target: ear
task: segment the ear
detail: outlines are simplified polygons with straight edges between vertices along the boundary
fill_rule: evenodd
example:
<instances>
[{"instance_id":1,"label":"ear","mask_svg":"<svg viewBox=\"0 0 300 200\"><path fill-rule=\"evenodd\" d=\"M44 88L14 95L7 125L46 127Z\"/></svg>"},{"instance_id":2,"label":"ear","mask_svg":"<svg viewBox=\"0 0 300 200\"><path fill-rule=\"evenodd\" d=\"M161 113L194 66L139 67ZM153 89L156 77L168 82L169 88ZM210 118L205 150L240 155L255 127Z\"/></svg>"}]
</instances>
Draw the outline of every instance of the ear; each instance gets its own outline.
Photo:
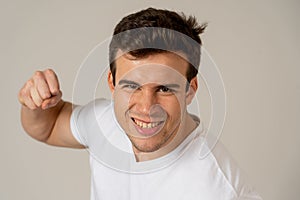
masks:
<instances>
[{"instance_id":1,"label":"ear","mask_svg":"<svg viewBox=\"0 0 300 200\"><path fill-rule=\"evenodd\" d=\"M198 83L197 76L196 76L190 81L189 86L189 88L186 94L186 104L189 105L192 101L195 95L198 88Z\"/></svg>"},{"instance_id":2,"label":"ear","mask_svg":"<svg viewBox=\"0 0 300 200\"><path fill-rule=\"evenodd\" d=\"M114 91L115 87L113 83L113 76L110 70L109 70L107 79L109 88L112 94Z\"/></svg>"}]
</instances>

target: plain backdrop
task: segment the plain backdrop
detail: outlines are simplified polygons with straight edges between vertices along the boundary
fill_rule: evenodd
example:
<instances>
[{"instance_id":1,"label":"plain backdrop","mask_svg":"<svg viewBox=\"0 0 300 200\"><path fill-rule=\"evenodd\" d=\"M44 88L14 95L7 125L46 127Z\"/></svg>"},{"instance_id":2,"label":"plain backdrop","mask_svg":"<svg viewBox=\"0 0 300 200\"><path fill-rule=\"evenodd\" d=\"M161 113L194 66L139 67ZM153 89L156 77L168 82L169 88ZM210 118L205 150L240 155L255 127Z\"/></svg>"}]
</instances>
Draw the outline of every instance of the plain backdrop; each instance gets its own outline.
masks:
<instances>
[{"instance_id":1,"label":"plain backdrop","mask_svg":"<svg viewBox=\"0 0 300 200\"><path fill-rule=\"evenodd\" d=\"M218 66L225 84L227 97L227 116L221 139L245 172L249 181L264 198L272 200L291 199L298 199L300 195L300 130L299 126L300 112L300 40L299 1L285 0L246 1L232 0L224 1L204 0L165 1L161 0L147 1L118 0L102 1L73 1L43 0L39 1L27 0L0 0L0 19L1 25L0 38L1 94L0 115L1 119L0 148L0 200L28 199L33 200L71 199L76 200L89 199L90 187L90 178L88 152L84 150L75 150L48 146L33 140L22 130L19 114L20 106L17 99L17 93L28 78L37 70L52 68L58 73L65 100L71 100L73 85L78 68L87 55L96 45L110 36L116 23L125 15L150 6L171 9L193 15L201 22L208 22L208 27L202 38L204 46Z\"/></svg>"}]
</instances>

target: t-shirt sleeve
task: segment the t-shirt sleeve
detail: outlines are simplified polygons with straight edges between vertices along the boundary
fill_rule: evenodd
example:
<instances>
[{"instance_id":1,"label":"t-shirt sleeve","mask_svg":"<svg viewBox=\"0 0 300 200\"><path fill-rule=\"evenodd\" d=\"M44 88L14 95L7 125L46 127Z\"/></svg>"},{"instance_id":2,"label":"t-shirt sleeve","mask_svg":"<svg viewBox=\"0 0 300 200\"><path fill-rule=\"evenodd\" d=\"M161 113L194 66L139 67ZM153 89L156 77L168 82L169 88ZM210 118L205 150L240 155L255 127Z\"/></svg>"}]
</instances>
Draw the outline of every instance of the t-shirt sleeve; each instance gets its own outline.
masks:
<instances>
[{"instance_id":1,"label":"t-shirt sleeve","mask_svg":"<svg viewBox=\"0 0 300 200\"><path fill-rule=\"evenodd\" d=\"M97 120L103 113L106 109L109 104L110 106L110 101L103 99L96 99L87 104L83 106L75 106L75 107L72 112L70 122L71 131L75 139L81 144L87 147L89 147L90 144L94 134L97 132Z\"/></svg>"},{"instance_id":2,"label":"t-shirt sleeve","mask_svg":"<svg viewBox=\"0 0 300 200\"><path fill-rule=\"evenodd\" d=\"M88 146L87 142L86 138L87 140L86 132L83 127L80 126L82 119L85 116L82 116L82 111L84 110L84 106L75 106L72 112L70 122L71 131L75 139L82 145L87 147Z\"/></svg>"},{"instance_id":3,"label":"t-shirt sleeve","mask_svg":"<svg viewBox=\"0 0 300 200\"><path fill-rule=\"evenodd\" d=\"M245 176L245 172L240 168L235 160L228 151L226 147L219 140L212 151L215 158L220 168L220 171L222 171L223 175L228 182L232 187L232 188L235 192L237 197L233 199L235 200L262 200L261 196L257 193L255 189L252 185L248 183Z\"/></svg>"}]
</instances>

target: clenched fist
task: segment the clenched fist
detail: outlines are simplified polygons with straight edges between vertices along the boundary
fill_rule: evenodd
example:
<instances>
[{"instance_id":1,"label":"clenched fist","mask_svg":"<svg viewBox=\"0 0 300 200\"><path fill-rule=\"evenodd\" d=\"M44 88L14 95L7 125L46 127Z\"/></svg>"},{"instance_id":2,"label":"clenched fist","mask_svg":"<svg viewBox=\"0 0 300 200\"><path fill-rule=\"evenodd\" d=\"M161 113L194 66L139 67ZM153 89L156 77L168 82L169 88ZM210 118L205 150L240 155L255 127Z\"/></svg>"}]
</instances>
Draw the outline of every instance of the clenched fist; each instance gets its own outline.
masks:
<instances>
[{"instance_id":1,"label":"clenched fist","mask_svg":"<svg viewBox=\"0 0 300 200\"><path fill-rule=\"evenodd\" d=\"M60 91L59 82L57 77L54 71L50 69L46 69L48 70L40 71L36 71L32 77L26 82L22 88L19 93L19 100L21 104L33 110L38 108L45 109L53 107L61 100L62 92Z\"/></svg>"}]
</instances>

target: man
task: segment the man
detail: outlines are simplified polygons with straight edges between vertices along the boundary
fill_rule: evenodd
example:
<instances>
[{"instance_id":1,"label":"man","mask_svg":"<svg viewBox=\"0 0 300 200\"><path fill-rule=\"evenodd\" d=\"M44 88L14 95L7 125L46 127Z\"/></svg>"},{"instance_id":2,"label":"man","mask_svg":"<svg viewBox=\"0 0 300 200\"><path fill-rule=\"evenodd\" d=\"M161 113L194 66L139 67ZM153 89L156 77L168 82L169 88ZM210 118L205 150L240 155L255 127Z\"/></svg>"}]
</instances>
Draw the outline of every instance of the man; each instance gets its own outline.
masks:
<instances>
[{"instance_id":1,"label":"man","mask_svg":"<svg viewBox=\"0 0 300 200\"><path fill-rule=\"evenodd\" d=\"M200 51L201 41L199 35L205 30L205 25L198 25L194 17L189 18L171 11L149 8L123 18L115 28L114 35L110 44L110 69L108 75L108 84L113 96L113 101L97 99L85 106L75 106L61 99L62 95L57 77L53 70L37 71L19 92L19 100L22 105L21 114L23 127L29 135L38 140L51 145L75 148L87 148L90 152L91 157L92 181L91 199L192 199L261 199L244 182L237 168L219 142L206 158L199 159L199 150L206 147L205 136L199 118L188 113L187 106L192 100L198 87L197 76L200 59Z\"/></svg>"}]
</instances>

